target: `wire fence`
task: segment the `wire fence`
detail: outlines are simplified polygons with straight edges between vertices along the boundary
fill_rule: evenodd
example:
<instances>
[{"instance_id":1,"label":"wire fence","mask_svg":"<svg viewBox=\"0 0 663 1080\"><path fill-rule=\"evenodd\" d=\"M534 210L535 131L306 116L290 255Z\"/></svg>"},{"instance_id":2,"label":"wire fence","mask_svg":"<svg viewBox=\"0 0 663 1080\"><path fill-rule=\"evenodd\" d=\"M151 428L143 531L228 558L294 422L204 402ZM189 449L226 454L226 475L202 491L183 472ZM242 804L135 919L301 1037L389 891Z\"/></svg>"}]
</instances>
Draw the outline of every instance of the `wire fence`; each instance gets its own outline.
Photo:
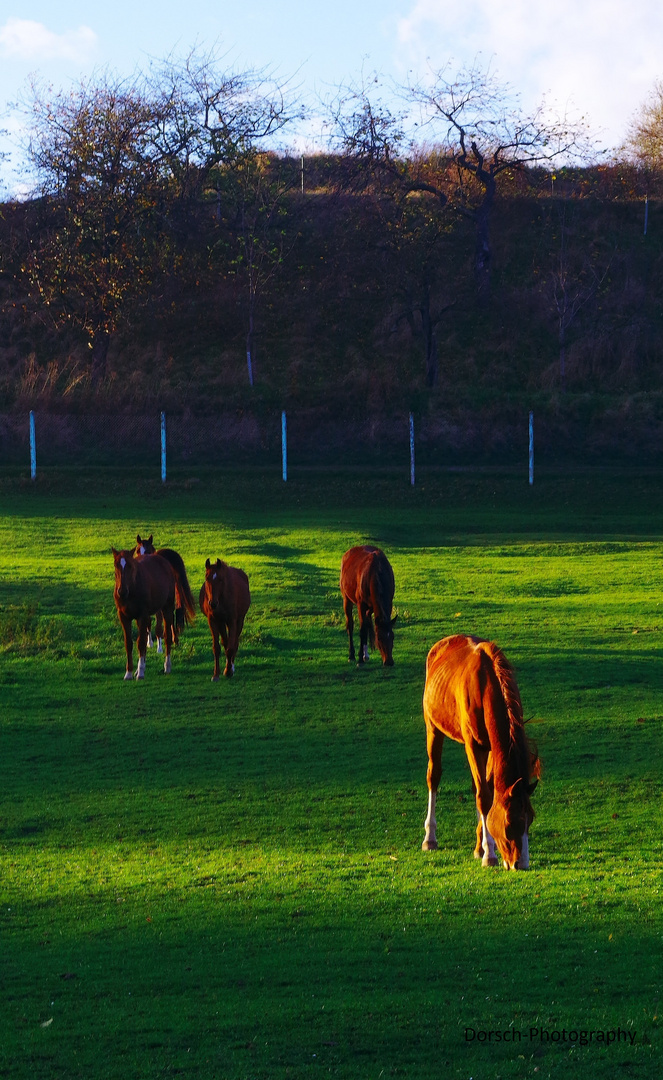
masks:
<instances>
[{"instance_id":1,"label":"wire fence","mask_svg":"<svg viewBox=\"0 0 663 1080\"><path fill-rule=\"evenodd\" d=\"M293 467L401 467L414 484L416 468L427 467L520 465L533 483L535 454L537 466L565 462L589 464L663 465L663 424L630 423L622 435L608 422L582 423L576 419L533 414L523 409L509 417L472 416L459 419L415 415L408 413L337 419L322 410L292 410L261 414L239 411L207 415L177 414L59 414L42 411L0 414L0 465L26 467L34 476L38 469L53 467L152 467L164 480L172 469L213 467L271 466L282 471L285 480Z\"/></svg>"}]
</instances>

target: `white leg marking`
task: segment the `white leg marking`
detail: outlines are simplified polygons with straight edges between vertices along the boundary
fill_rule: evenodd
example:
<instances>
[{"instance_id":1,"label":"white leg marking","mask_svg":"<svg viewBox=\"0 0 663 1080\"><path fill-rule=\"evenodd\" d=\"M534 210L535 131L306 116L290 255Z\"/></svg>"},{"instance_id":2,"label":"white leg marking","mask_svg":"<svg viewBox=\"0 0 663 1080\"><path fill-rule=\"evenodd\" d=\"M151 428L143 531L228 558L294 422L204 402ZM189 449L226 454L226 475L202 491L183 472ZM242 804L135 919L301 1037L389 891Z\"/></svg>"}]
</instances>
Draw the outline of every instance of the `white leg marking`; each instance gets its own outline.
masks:
<instances>
[{"instance_id":1,"label":"white leg marking","mask_svg":"<svg viewBox=\"0 0 663 1080\"><path fill-rule=\"evenodd\" d=\"M168 675L171 671L171 658L169 654L165 659L164 668L164 673Z\"/></svg>"},{"instance_id":2,"label":"white leg marking","mask_svg":"<svg viewBox=\"0 0 663 1080\"><path fill-rule=\"evenodd\" d=\"M497 859L494 840L488 830L484 815L481 815L481 819L483 834L483 846L484 852L482 862L483 866L497 865Z\"/></svg>"},{"instance_id":3,"label":"white leg marking","mask_svg":"<svg viewBox=\"0 0 663 1080\"><path fill-rule=\"evenodd\" d=\"M124 677L124 681L131 680L133 679L133 672L131 672L127 670L125 673Z\"/></svg>"},{"instance_id":4,"label":"white leg marking","mask_svg":"<svg viewBox=\"0 0 663 1080\"><path fill-rule=\"evenodd\" d=\"M145 657L140 656L138 661L138 665L136 673L136 679L143 679L145 676Z\"/></svg>"},{"instance_id":5,"label":"white leg marking","mask_svg":"<svg viewBox=\"0 0 663 1080\"><path fill-rule=\"evenodd\" d=\"M159 654L163 653L164 649L163 648L163 639L161 638L157 638L157 653Z\"/></svg>"},{"instance_id":6,"label":"white leg marking","mask_svg":"<svg viewBox=\"0 0 663 1080\"><path fill-rule=\"evenodd\" d=\"M426 818L424 823L425 827L425 835L422 847L423 850L433 850L437 848L435 807L436 805L436 792L429 790L428 810Z\"/></svg>"},{"instance_id":7,"label":"white leg marking","mask_svg":"<svg viewBox=\"0 0 663 1080\"><path fill-rule=\"evenodd\" d=\"M150 630L148 630L147 639L147 647L150 648L152 647L153 643L152 635Z\"/></svg>"}]
</instances>

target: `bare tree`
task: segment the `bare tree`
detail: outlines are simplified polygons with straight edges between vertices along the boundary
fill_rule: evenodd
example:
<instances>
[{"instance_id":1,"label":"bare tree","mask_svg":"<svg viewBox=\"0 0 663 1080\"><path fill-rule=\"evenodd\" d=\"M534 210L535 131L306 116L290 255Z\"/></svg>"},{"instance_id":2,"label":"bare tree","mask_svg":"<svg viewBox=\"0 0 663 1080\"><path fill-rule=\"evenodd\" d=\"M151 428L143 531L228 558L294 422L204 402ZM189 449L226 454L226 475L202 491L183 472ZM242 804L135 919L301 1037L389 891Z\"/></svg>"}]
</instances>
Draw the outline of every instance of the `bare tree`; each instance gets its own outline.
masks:
<instances>
[{"instance_id":1,"label":"bare tree","mask_svg":"<svg viewBox=\"0 0 663 1080\"><path fill-rule=\"evenodd\" d=\"M640 107L631 120L622 150L640 165L647 169L659 167L663 162L663 80L656 80L648 98Z\"/></svg>"},{"instance_id":2,"label":"bare tree","mask_svg":"<svg viewBox=\"0 0 663 1080\"><path fill-rule=\"evenodd\" d=\"M94 378L104 374L110 339L127 301L144 294L152 279L158 239L158 206L164 183L163 162L154 141L155 128L160 121L157 104L149 97L143 79L120 80L105 72L65 92L33 81L23 106L29 118L28 159L37 180L35 210L40 221L21 272L25 286L38 310L59 326L76 326L89 341Z\"/></svg>"},{"instance_id":3,"label":"bare tree","mask_svg":"<svg viewBox=\"0 0 663 1080\"><path fill-rule=\"evenodd\" d=\"M480 296L486 296L489 290L492 249L490 237L491 214L498 188L498 179L503 174L588 152L589 144L584 123L553 116L543 103L530 113L522 111L518 98L508 86L501 84L491 72L474 67L462 72L454 79L448 79L447 69L432 71L429 80L405 88L405 94L419 110L420 131L431 131L432 137L455 170L457 183L455 199L461 210L471 214L476 224L474 264L477 286Z\"/></svg>"}]
</instances>

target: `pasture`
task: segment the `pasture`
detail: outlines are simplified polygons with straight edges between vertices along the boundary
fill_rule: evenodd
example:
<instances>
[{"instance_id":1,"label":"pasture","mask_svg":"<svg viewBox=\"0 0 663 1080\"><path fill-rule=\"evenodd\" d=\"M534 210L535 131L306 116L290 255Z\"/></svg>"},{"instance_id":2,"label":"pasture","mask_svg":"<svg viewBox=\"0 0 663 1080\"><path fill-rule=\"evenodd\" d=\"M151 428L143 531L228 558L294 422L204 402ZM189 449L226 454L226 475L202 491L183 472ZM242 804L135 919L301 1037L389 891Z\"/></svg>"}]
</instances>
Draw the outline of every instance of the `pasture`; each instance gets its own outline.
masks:
<instances>
[{"instance_id":1,"label":"pasture","mask_svg":"<svg viewBox=\"0 0 663 1080\"><path fill-rule=\"evenodd\" d=\"M540 474L530 490L522 473L428 473L411 490L404 475L294 472L287 483L257 470L236 475L198 471L161 483L144 473L41 473L32 485L17 473L0 474L0 687L1 695L0 915L3 985L0 1077L33 1078L280 1080L287 1078L506 1078L655 1077L661 1069L660 978L663 935L661 852L663 474ZM440 637L460 631L495 639L515 667L529 729L543 760L543 777L535 794L529 874L483 869L473 858L475 811L463 748L446 742L437 808L439 851L422 853L426 759L421 703L426 652ZM203 580L205 559L221 557L249 573L252 599L232 679L212 683L211 633L201 613L173 651L171 676L162 675L163 659L148 651L145 681L124 683L124 646L113 600L112 547L128 546L142 530L182 553L195 597ZM342 552L365 541L385 549L396 573L394 667L349 665L338 576Z\"/></svg>"}]
</instances>

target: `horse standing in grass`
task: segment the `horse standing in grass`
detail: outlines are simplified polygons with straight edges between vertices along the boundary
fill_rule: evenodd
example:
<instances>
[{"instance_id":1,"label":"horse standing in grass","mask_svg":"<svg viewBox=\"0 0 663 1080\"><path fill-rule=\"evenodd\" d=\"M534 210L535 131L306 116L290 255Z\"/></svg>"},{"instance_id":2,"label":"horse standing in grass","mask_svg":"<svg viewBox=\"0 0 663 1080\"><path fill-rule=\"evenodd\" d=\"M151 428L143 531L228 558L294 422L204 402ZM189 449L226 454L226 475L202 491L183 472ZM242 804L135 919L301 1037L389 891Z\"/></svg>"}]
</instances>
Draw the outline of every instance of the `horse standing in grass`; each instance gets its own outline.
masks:
<instances>
[{"instance_id":1,"label":"horse standing in grass","mask_svg":"<svg viewBox=\"0 0 663 1080\"><path fill-rule=\"evenodd\" d=\"M530 800L540 774L539 757L529 746L524 727L522 706L513 670L502 652L495 644L472 636L456 635L440 640L428 653L423 706L427 737L429 802L422 849L426 851L437 849L435 809L436 795L441 775L441 753L445 735L464 744L472 776L478 816L477 841L474 854L486 866L497 866L496 846L507 869L529 869L528 831L535 815Z\"/></svg>"},{"instance_id":2,"label":"horse standing in grass","mask_svg":"<svg viewBox=\"0 0 663 1080\"><path fill-rule=\"evenodd\" d=\"M220 650L219 637L221 637L226 658L224 676L230 678L234 673L234 660L238 650L239 640L243 627L245 617L251 602L248 577L243 570L230 566L218 558L213 565L208 558L205 565L205 580L200 590L199 601L200 609L207 618L213 641L214 669L211 681L218 681L220 672Z\"/></svg>"},{"instance_id":3,"label":"horse standing in grass","mask_svg":"<svg viewBox=\"0 0 663 1080\"><path fill-rule=\"evenodd\" d=\"M126 666L125 681L133 677L133 662L132 621L136 620L138 627L138 650L139 656L136 679L144 678L147 641L152 615L161 612L165 625L165 658L164 673L170 673L171 667L170 655L171 641L175 640L173 624L176 586L176 575L170 563L158 554L136 557L131 550L116 550L112 548L115 576L114 599L124 634L127 661Z\"/></svg>"},{"instance_id":4,"label":"horse standing in grass","mask_svg":"<svg viewBox=\"0 0 663 1080\"><path fill-rule=\"evenodd\" d=\"M184 563L179 553L169 548L154 549L152 533L147 539L143 539L137 534L134 552L135 556L158 554L171 564L176 576L175 616L173 626L173 643L177 645L179 632L183 630L185 625L191 622L195 616L195 608L194 601L189 584ZM155 623L155 636L157 640L157 652L162 654L164 632L162 612L157 612ZM151 648L152 642L151 633L148 629L147 646Z\"/></svg>"},{"instance_id":5,"label":"horse standing in grass","mask_svg":"<svg viewBox=\"0 0 663 1080\"><path fill-rule=\"evenodd\" d=\"M341 564L340 584L349 640L349 662L355 659L353 635L353 604L357 607L360 624L360 641L358 666L368 660L368 641L374 648L376 643L385 666L393 666L393 626L397 617L391 618L395 585L392 567L382 549L369 545L350 548L343 556ZM373 615L375 619L375 629L373 625Z\"/></svg>"}]
</instances>

